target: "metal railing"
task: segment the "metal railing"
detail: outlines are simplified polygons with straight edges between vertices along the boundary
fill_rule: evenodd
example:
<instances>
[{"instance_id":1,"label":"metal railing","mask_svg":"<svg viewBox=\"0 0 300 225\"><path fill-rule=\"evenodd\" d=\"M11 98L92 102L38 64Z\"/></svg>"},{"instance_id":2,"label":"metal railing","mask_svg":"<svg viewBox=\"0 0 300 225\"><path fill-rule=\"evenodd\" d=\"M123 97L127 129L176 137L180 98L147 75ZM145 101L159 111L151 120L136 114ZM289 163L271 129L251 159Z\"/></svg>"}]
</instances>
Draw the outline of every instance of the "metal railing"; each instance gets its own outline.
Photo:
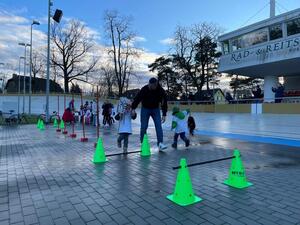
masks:
<instances>
[{"instance_id":1,"label":"metal railing","mask_svg":"<svg viewBox=\"0 0 300 225\"><path fill-rule=\"evenodd\" d=\"M211 105L215 104L219 105L224 104L247 104L266 103L300 103L300 96L298 97L292 97L272 98L252 98L240 99L232 100L210 101L190 100L184 100L172 101L168 101L169 104L182 105L194 105L192 104L201 105Z\"/></svg>"}]
</instances>

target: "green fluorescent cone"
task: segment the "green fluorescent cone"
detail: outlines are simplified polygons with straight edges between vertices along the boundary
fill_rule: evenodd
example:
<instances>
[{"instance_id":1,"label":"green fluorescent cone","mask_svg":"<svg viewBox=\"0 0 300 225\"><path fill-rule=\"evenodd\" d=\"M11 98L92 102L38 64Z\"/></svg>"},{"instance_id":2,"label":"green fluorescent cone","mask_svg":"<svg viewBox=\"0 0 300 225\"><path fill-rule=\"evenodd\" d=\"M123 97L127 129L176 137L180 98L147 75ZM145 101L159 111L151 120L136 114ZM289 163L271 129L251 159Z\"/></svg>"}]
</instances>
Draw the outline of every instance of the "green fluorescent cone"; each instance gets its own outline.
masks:
<instances>
[{"instance_id":1,"label":"green fluorescent cone","mask_svg":"<svg viewBox=\"0 0 300 225\"><path fill-rule=\"evenodd\" d=\"M92 162L95 163L103 163L109 160L106 159L104 148L103 146L103 142L101 138L99 138L97 144L96 148Z\"/></svg>"},{"instance_id":2,"label":"green fluorescent cone","mask_svg":"<svg viewBox=\"0 0 300 225\"><path fill-rule=\"evenodd\" d=\"M54 120L53 127L56 128L58 127L58 123L56 117Z\"/></svg>"},{"instance_id":3,"label":"green fluorescent cone","mask_svg":"<svg viewBox=\"0 0 300 225\"><path fill-rule=\"evenodd\" d=\"M61 119L60 126L59 125L60 129L64 129L65 127L64 121L62 120Z\"/></svg>"},{"instance_id":4,"label":"green fluorescent cone","mask_svg":"<svg viewBox=\"0 0 300 225\"><path fill-rule=\"evenodd\" d=\"M43 120L41 120L40 123L40 127L39 128L40 130L44 130L45 128L45 126Z\"/></svg>"},{"instance_id":5,"label":"green fluorescent cone","mask_svg":"<svg viewBox=\"0 0 300 225\"><path fill-rule=\"evenodd\" d=\"M248 187L252 185L252 183L248 182L247 181L245 173L245 170L242 162L241 157L239 150L235 149L237 150L234 150L234 154L235 158L232 161L232 162L229 174L229 178L224 181L224 184L228 185L232 187L241 189L244 188Z\"/></svg>"},{"instance_id":6,"label":"green fluorescent cone","mask_svg":"<svg viewBox=\"0 0 300 225\"><path fill-rule=\"evenodd\" d=\"M143 138L143 141L141 147L141 156L149 156L151 155L150 146L148 139L148 137L146 133Z\"/></svg>"},{"instance_id":7,"label":"green fluorescent cone","mask_svg":"<svg viewBox=\"0 0 300 225\"><path fill-rule=\"evenodd\" d=\"M182 158L180 161L180 165L181 167L178 172L176 182L175 189L173 194L167 196L168 199L181 206L185 206L193 204L201 201L202 199L194 195L192 184L187 166L186 159Z\"/></svg>"},{"instance_id":8,"label":"green fluorescent cone","mask_svg":"<svg viewBox=\"0 0 300 225\"><path fill-rule=\"evenodd\" d=\"M39 130L40 126L40 121L42 120L38 119L37 126L36 126Z\"/></svg>"}]
</instances>

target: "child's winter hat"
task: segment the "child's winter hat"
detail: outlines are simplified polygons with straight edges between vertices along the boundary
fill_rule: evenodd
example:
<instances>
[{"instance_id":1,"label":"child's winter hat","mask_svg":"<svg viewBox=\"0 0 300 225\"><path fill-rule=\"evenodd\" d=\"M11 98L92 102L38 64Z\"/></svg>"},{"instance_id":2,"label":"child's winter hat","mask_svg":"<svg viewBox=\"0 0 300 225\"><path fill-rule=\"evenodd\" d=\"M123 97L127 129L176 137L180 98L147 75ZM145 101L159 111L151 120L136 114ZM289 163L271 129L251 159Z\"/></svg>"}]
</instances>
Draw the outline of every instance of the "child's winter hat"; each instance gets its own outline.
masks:
<instances>
[{"instance_id":1,"label":"child's winter hat","mask_svg":"<svg viewBox=\"0 0 300 225\"><path fill-rule=\"evenodd\" d=\"M172 113L173 115L179 112L180 112L180 111L179 107L173 107Z\"/></svg>"},{"instance_id":2,"label":"child's winter hat","mask_svg":"<svg viewBox=\"0 0 300 225\"><path fill-rule=\"evenodd\" d=\"M128 98L124 97L121 97L119 101L117 109L117 113L124 113L126 109L126 106L131 104L131 102Z\"/></svg>"}]
</instances>

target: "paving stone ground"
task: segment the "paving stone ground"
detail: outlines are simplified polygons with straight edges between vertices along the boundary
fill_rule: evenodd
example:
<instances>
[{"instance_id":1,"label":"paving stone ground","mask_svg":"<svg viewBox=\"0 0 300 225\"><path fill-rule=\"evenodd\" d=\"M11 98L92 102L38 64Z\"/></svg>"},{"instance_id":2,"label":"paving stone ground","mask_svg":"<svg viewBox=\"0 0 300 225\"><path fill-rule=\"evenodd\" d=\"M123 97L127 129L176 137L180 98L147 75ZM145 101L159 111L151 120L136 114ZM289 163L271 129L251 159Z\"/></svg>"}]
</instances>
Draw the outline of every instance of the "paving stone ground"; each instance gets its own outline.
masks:
<instances>
[{"instance_id":1,"label":"paving stone ground","mask_svg":"<svg viewBox=\"0 0 300 225\"><path fill-rule=\"evenodd\" d=\"M19 127L0 127L0 225L16 224L50 224L62 225L71 224L77 225L82 224L94 225L101 224L168 224L172 225L181 224L237 224L262 225L275 224L281 225L288 224L300 224L300 149L285 146L237 141L221 138L212 138L204 136L192 137L192 145L188 150L184 148L182 142L178 150L169 149L164 153L159 153L155 147L155 133L152 127L148 130L152 147L152 156L148 158L142 158L137 154L113 157L103 165L94 165L91 161L94 152L95 128L87 127L87 136L90 142L82 143L78 140L82 135L76 127L78 138L74 140L56 132L51 126L44 131L38 131L33 124ZM223 180L227 178L230 165L230 161L219 162L190 168L190 173L195 193L204 200L200 203L186 207L178 206L166 199L166 195L173 192L177 173L170 168L179 164L180 158L185 157L189 163L231 156L234 148L240 148L246 169L247 177L255 185L243 190L234 189L222 184ZM108 129L101 129L106 153L119 152L116 146L116 127ZM138 131L138 126L134 125L134 134L130 138L130 151L139 150ZM172 137L172 132L166 131L166 143L171 145Z\"/></svg>"}]
</instances>

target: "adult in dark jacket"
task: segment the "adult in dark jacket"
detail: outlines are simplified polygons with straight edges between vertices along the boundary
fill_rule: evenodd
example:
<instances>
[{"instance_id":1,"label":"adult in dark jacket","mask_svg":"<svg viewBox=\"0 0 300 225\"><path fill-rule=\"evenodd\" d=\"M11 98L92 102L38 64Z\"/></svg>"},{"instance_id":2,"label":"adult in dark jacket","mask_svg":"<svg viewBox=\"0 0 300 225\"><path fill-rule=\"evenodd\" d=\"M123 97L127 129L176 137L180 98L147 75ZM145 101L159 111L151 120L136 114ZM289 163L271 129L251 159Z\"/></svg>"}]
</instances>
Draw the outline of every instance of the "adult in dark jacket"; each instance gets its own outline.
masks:
<instances>
[{"instance_id":1,"label":"adult in dark jacket","mask_svg":"<svg viewBox=\"0 0 300 225\"><path fill-rule=\"evenodd\" d=\"M148 85L144 86L139 92L135 98L132 104L132 109L135 110L140 103L142 103L141 112L141 121L140 138L141 144L145 133L146 133L148 126L150 115L154 122L156 131L157 139L157 143L160 151L167 148L167 146L163 144L163 134L162 125L165 121L167 112L167 98L166 93L159 83L156 78L151 78ZM159 108L161 104L162 112L162 118Z\"/></svg>"},{"instance_id":2,"label":"adult in dark jacket","mask_svg":"<svg viewBox=\"0 0 300 225\"><path fill-rule=\"evenodd\" d=\"M112 116L112 112L113 106L111 103L107 102L105 102L102 106L103 112L102 110L103 120L103 125L109 124L107 125L113 125L111 124L115 121L114 120Z\"/></svg>"},{"instance_id":3,"label":"adult in dark jacket","mask_svg":"<svg viewBox=\"0 0 300 225\"><path fill-rule=\"evenodd\" d=\"M277 86L277 88L274 88L273 86L272 90L275 94L275 103L279 103L281 102L283 97L284 97L284 87L283 85L279 83Z\"/></svg>"}]
</instances>

